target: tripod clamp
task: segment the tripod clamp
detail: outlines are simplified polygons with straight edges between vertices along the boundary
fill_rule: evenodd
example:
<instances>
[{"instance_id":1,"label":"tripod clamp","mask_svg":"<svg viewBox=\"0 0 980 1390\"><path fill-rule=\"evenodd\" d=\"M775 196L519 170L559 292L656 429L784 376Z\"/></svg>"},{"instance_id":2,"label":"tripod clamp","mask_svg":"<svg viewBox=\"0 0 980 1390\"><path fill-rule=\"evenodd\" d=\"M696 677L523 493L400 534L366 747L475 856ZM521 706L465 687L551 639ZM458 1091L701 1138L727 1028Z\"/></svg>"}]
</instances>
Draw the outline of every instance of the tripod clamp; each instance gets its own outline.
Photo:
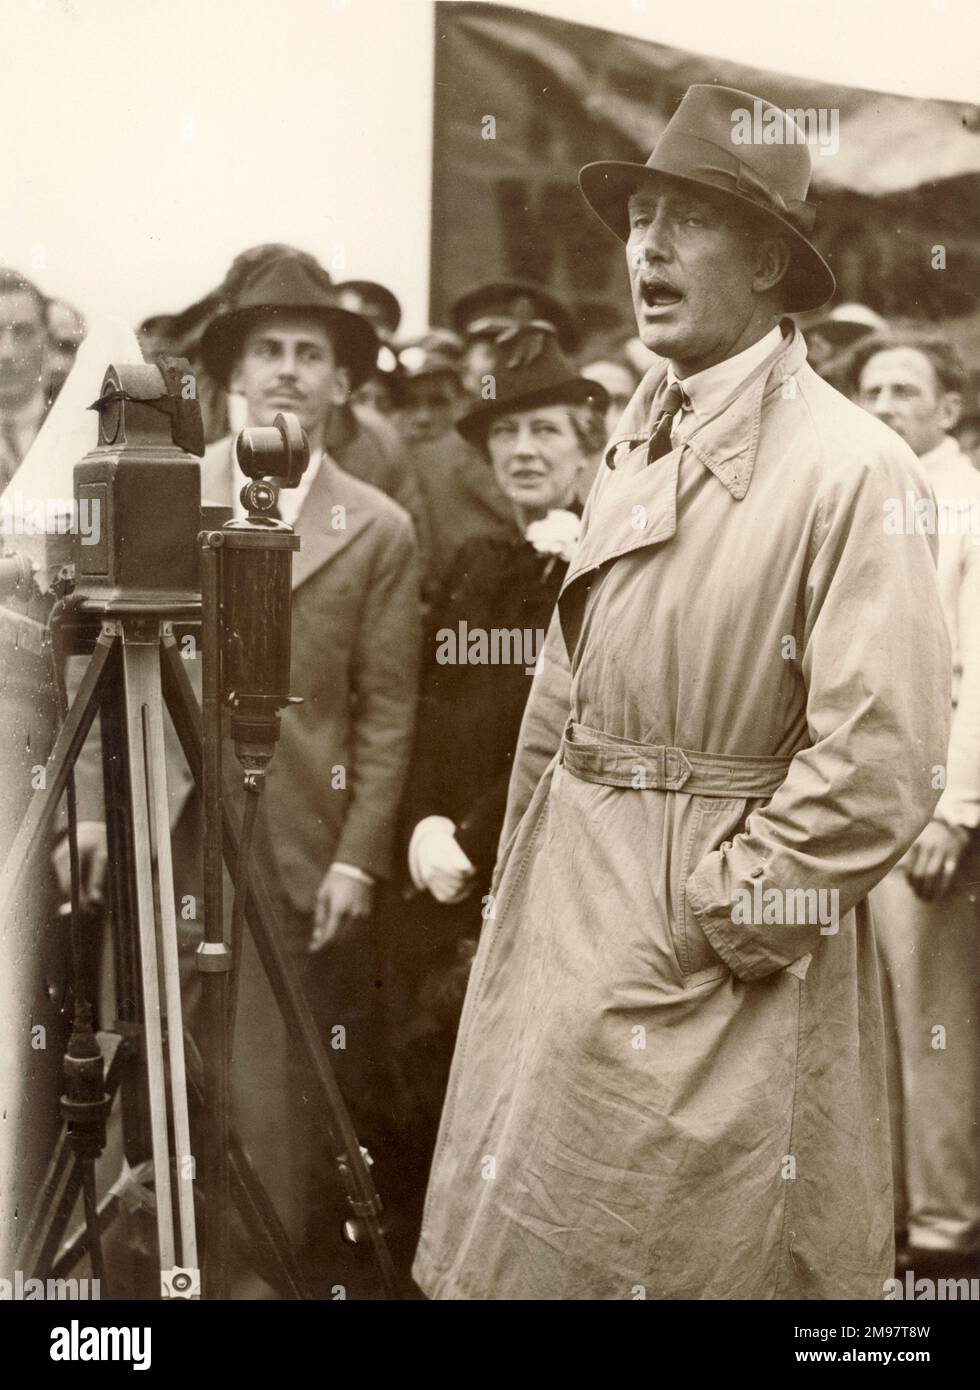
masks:
<instances>
[{"instance_id":1,"label":"tripod clamp","mask_svg":"<svg viewBox=\"0 0 980 1390\"><path fill-rule=\"evenodd\" d=\"M161 1272L161 1296L164 1300L175 1299L199 1299L201 1295L201 1282L199 1270L175 1266Z\"/></svg>"},{"instance_id":2,"label":"tripod clamp","mask_svg":"<svg viewBox=\"0 0 980 1390\"><path fill-rule=\"evenodd\" d=\"M105 1145L105 1122L109 1101L104 1086L104 1069L102 1053L92 1026L92 1005L85 1001L79 1005L64 1060L66 1090L60 1102L62 1116L66 1122L68 1137L80 1158L94 1160L100 1156Z\"/></svg>"}]
</instances>

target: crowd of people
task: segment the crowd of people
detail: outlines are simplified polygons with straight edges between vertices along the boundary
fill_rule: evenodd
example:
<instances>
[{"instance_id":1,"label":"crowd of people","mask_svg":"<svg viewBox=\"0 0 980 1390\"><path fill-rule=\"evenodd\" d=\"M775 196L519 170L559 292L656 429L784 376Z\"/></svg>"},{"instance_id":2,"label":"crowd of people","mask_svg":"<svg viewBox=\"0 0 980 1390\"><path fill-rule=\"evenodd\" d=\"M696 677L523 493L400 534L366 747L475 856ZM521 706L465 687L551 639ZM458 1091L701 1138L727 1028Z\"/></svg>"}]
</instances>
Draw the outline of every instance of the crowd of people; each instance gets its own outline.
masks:
<instances>
[{"instance_id":1,"label":"crowd of people","mask_svg":"<svg viewBox=\"0 0 980 1390\"><path fill-rule=\"evenodd\" d=\"M626 331L581 354L586 327L544 287L508 282L480 285L458 299L444 323L409 338L399 336L401 307L392 289L365 279L336 283L311 254L274 243L238 254L221 286L189 309L148 318L137 330L144 357L187 356L196 372L208 446L201 464L203 499L242 511L233 436L241 426L270 424L279 411L295 412L310 440L311 462L298 488L282 492L279 510L303 540L293 568L293 691L304 703L284 714L256 849L287 942L390 1211L389 1235L405 1268L414 1248L467 979L482 928L495 911L493 874L526 701L546 659L545 640L596 474L628 408L667 364ZM950 1270L975 1269L980 1247L976 1054L944 1068L932 1029L941 1022L951 1040L976 1039L980 757L980 546L968 525L939 532L939 583L952 651L954 715L943 792L929 825L872 894L885 990L899 1258ZM942 506L980 510L980 428L975 385L949 340L933 327L886 323L863 305L846 304L799 316L813 369L906 441ZM315 1282L336 1285L342 1206L310 1122L311 1084L289 1038L278 1039L246 987L238 1026L236 1075L241 1135L260 1161ZM13 270L0 271L0 491L13 479L64 379L86 328L80 315ZM83 804L79 836L86 895L101 899L106 853L98 794ZM200 880L200 807L192 796L175 808L175 871L183 883ZM199 921L186 928L188 951L200 936Z\"/></svg>"}]
</instances>

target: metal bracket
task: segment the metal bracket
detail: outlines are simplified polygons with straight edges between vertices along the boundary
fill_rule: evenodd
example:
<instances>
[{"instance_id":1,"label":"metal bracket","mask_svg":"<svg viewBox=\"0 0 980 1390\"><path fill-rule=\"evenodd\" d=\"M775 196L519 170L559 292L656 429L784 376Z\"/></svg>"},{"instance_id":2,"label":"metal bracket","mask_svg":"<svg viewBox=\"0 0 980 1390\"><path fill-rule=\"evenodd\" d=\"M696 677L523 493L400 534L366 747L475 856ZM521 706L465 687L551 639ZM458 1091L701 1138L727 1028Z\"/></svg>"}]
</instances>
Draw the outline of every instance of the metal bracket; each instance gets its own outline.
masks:
<instances>
[{"instance_id":1,"label":"metal bracket","mask_svg":"<svg viewBox=\"0 0 980 1390\"><path fill-rule=\"evenodd\" d=\"M161 1298L166 1299L200 1299L201 1289L200 1270L196 1268L186 1268L174 1266L167 1270L161 1271Z\"/></svg>"}]
</instances>

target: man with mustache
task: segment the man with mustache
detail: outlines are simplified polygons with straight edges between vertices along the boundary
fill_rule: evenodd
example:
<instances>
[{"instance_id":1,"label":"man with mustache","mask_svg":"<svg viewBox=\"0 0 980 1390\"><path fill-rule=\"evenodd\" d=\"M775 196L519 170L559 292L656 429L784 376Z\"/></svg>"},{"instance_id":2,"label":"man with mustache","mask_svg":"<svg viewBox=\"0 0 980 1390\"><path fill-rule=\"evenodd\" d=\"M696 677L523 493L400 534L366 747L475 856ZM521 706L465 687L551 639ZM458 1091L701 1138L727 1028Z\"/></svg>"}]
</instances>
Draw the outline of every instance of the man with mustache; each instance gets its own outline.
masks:
<instances>
[{"instance_id":1,"label":"man with mustache","mask_svg":"<svg viewBox=\"0 0 980 1390\"><path fill-rule=\"evenodd\" d=\"M309 437L312 458L299 487L280 492L279 510L303 542L293 561L292 664L290 688L304 703L287 712L264 798L266 819L256 847L289 949L300 968L315 1015L332 1044L331 1061L366 1143L371 1141L365 1097L379 1060L378 1030L373 1027L374 955L371 919L377 882L389 873L397 816L414 727L419 649L419 567L410 516L382 492L343 471L324 447L324 422L331 404L343 401L374 364L378 342L367 320L338 307L332 286L298 258L285 255L257 267L244 283L233 306L212 320L202 338L201 354L210 377L243 395L249 425L270 425L278 412L294 412ZM280 1133L270 1136L281 1164L295 1163L308 1202L326 1201L336 1184L313 1165L311 1139L303 1134L312 1086L301 1063L294 1058L288 1145ZM244 481L227 438L209 447L202 462L202 497L241 509L239 494ZM312 1272L315 1277L326 1239L341 1226L311 1205L306 1218Z\"/></svg>"},{"instance_id":2,"label":"man with mustache","mask_svg":"<svg viewBox=\"0 0 980 1390\"><path fill-rule=\"evenodd\" d=\"M640 338L662 363L647 372L604 453L523 723L494 879L470 980L432 1172L415 1276L430 1297L485 1299L881 1298L894 1256L881 1000L867 895L930 820L946 750L950 673L931 537L886 535L881 520L888 497L929 494L910 449L810 370L801 333L783 314L820 307L836 286L811 240L810 155L789 116L761 102L780 141L736 146L731 135L758 98L718 86L691 87L645 165L605 162L583 168L579 181L589 205L624 244Z\"/></svg>"},{"instance_id":3,"label":"man with mustache","mask_svg":"<svg viewBox=\"0 0 980 1390\"><path fill-rule=\"evenodd\" d=\"M296 906L310 914L310 948L317 949L369 916L375 878L387 871L394 814L400 795L412 725L418 597L416 553L409 516L376 489L343 473L324 450L324 423L332 404L342 404L375 360L377 339L366 319L336 307L334 296L296 258L284 257L261 267L245 286L234 308L212 320L201 342L207 371L246 399L248 425L270 425L280 411L296 414L310 441L311 459L299 487L280 492L280 514L296 526L304 545L294 561L294 685L309 676L308 704L283 721L283 758L277 758L270 783L270 805L281 780L285 823L308 812L312 823L295 826L295 843L287 833L278 849L286 891ZM227 501L243 513L238 494L246 479L231 458L231 440L210 445L202 461L202 493L206 500ZM344 765L350 777L332 795L328 784L333 764ZM306 724L292 759L290 734ZM300 780L297 788L289 786L286 764ZM333 858L323 862L329 844Z\"/></svg>"}]
</instances>

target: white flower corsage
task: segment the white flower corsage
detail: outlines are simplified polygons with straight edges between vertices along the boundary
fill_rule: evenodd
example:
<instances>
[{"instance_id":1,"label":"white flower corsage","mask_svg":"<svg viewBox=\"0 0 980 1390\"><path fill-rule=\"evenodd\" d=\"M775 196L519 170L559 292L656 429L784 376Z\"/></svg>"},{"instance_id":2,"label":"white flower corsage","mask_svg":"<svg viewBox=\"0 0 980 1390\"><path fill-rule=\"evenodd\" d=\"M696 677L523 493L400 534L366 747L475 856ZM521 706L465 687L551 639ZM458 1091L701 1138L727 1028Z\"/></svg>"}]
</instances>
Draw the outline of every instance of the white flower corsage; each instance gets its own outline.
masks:
<instances>
[{"instance_id":1,"label":"white flower corsage","mask_svg":"<svg viewBox=\"0 0 980 1390\"><path fill-rule=\"evenodd\" d=\"M538 553L556 556L565 562L569 562L579 537L581 522L580 517L573 512L565 509L552 509L541 519L530 524L525 533L525 538Z\"/></svg>"}]
</instances>

